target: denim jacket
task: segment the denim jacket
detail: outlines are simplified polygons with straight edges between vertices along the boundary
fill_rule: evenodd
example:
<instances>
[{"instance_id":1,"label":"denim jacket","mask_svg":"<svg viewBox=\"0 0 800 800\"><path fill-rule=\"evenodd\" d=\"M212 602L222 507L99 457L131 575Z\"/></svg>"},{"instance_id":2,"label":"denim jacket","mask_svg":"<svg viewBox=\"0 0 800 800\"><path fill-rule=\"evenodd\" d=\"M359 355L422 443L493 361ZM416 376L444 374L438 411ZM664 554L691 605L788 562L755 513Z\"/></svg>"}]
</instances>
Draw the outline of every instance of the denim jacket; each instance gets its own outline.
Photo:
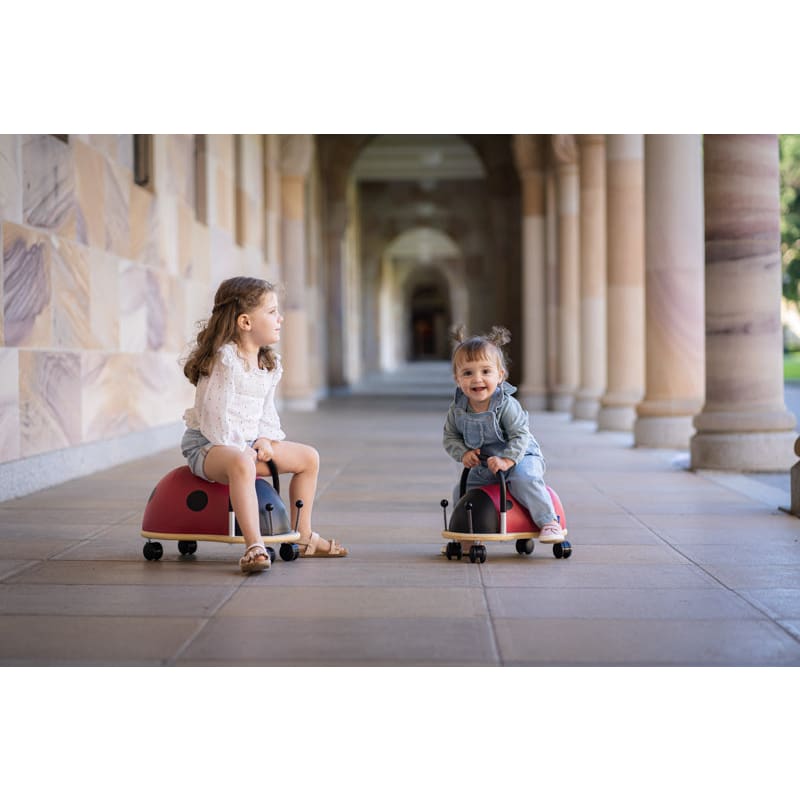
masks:
<instances>
[{"instance_id":1,"label":"denim jacket","mask_svg":"<svg viewBox=\"0 0 800 800\"><path fill-rule=\"evenodd\" d=\"M540 447L529 430L529 415L512 395L516 391L515 387L504 381L496 390L490 401L489 408L486 412L475 412L470 409L466 395L458 387L449 409L444 426L443 447L454 460L460 462L467 451L479 448L483 457L501 456L519 463L525 455L541 455Z\"/></svg>"}]
</instances>

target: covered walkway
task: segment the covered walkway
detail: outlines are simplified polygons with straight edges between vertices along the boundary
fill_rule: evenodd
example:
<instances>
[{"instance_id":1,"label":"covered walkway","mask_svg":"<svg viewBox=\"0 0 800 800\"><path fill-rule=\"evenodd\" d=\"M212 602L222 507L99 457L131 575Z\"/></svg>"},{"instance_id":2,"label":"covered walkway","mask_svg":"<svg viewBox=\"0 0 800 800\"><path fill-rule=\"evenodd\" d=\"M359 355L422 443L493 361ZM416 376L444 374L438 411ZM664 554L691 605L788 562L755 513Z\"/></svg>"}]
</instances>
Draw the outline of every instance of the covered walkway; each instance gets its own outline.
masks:
<instances>
[{"instance_id":1,"label":"covered walkway","mask_svg":"<svg viewBox=\"0 0 800 800\"><path fill-rule=\"evenodd\" d=\"M510 545L490 545L487 563L451 562L440 556L441 498L448 496L458 470L441 449L440 435L447 399L442 390L405 398L379 389L325 401L315 413L283 412L284 427L292 438L316 444L323 459L314 528L345 542L352 552L346 560L277 561L268 573L246 577L237 570L238 548L201 543L195 556L182 557L170 541L160 562L144 561L140 526L143 508L157 479L181 462L178 448L0 505L0 665L800 665L800 521L776 508L776 489L742 476L686 472L680 452L632 448L631 433L594 433L594 423L570 421L560 413L536 413L531 423L549 462L548 480L563 500L574 553L570 560L556 560L544 545L529 557L518 556ZM423 365L429 372L431 387L440 379L435 366ZM419 381L419 369L407 381Z\"/></svg>"}]
</instances>

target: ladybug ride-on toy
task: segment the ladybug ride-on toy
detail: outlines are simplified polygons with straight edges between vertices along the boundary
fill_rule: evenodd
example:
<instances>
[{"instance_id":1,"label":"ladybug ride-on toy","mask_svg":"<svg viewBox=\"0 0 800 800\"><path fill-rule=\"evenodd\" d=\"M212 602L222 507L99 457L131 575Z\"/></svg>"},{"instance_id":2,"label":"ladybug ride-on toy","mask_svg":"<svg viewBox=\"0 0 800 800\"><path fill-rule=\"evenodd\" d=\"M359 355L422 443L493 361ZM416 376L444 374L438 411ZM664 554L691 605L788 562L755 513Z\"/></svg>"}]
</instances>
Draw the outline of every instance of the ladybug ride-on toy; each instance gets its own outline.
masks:
<instances>
[{"instance_id":1,"label":"ladybug ride-on toy","mask_svg":"<svg viewBox=\"0 0 800 800\"><path fill-rule=\"evenodd\" d=\"M533 554L534 544L540 532L527 511L507 490L505 473L501 470L497 474L500 480L498 484L489 484L466 491L469 468L464 468L460 483L460 498L453 509L449 524L447 520L447 499L441 501L445 528L441 535L448 540L445 553L448 559L462 559L462 542L470 542L469 559L473 563L486 561L486 549L483 542L506 541L516 540L516 551L521 555ZM557 516L565 537L567 533L566 519L561 501L553 489L547 485ZM553 553L556 558L570 558L572 551L571 544L566 539L553 545Z\"/></svg>"},{"instance_id":2,"label":"ladybug ride-on toy","mask_svg":"<svg viewBox=\"0 0 800 800\"><path fill-rule=\"evenodd\" d=\"M160 480L151 494L144 512L141 535L148 540L143 546L143 555L148 560L159 560L163 554L163 548L159 540L177 540L180 555L190 555L196 552L198 541L243 544L244 539L231 507L228 485L206 481L194 475L186 465L171 471ZM280 544L279 552L282 560L291 561L299 557L299 547L294 543L301 537L297 530L302 500L296 502L297 512L294 530L291 526L288 512L280 498L278 473L273 461L268 461L273 485L259 476L255 481L259 510L260 530L263 542L271 560L275 561L275 551L269 544Z\"/></svg>"}]
</instances>

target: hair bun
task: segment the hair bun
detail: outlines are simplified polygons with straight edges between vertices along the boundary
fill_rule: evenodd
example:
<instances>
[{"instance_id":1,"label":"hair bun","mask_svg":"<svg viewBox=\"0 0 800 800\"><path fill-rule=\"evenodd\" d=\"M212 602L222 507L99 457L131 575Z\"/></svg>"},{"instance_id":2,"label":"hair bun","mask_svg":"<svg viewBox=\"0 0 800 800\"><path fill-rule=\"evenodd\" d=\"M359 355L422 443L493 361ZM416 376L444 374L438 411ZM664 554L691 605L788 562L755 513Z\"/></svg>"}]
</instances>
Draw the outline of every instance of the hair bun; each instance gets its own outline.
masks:
<instances>
[{"instance_id":1,"label":"hair bun","mask_svg":"<svg viewBox=\"0 0 800 800\"><path fill-rule=\"evenodd\" d=\"M493 326L486 339L497 346L501 347L511 341L511 335L508 329L502 326Z\"/></svg>"},{"instance_id":2,"label":"hair bun","mask_svg":"<svg viewBox=\"0 0 800 800\"><path fill-rule=\"evenodd\" d=\"M458 323L451 326L449 333L449 337L452 344L455 345L462 343L466 338L466 326L462 323Z\"/></svg>"}]
</instances>

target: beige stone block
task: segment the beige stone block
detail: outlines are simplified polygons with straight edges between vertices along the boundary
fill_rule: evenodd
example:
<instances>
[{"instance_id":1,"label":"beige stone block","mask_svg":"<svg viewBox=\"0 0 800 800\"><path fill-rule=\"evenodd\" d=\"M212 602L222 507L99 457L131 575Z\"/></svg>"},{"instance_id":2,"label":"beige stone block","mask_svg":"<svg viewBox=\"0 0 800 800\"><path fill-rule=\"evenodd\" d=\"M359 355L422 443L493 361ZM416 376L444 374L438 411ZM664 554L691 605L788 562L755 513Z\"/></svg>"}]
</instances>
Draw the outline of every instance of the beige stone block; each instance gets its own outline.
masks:
<instances>
[{"instance_id":1,"label":"beige stone block","mask_svg":"<svg viewBox=\"0 0 800 800\"><path fill-rule=\"evenodd\" d=\"M105 192L106 188L105 175L105 160L100 152L78 140L73 146L76 178L76 194L78 221L78 240L92 247L105 248Z\"/></svg>"},{"instance_id":2,"label":"beige stone block","mask_svg":"<svg viewBox=\"0 0 800 800\"><path fill-rule=\"evenodd\" d=\"M75 239L77 230L77 209L74 166L71 147L51 135L24 135L22 143L23 197L23 221L32 226L49 230L59 235Z\"/></svg>"},{"instance_id":3,"label":"beige stone block","mask_svg":"<svg viewBox=\"0 0 800 800\"><path fill-rule=\"evenodd\" d=\"M19 354L20 398L21 457L26 457L76 444L81 441L81 378L80 355L76 353L20 350Z\"/></svg>"},{"instance_id":4,"label":"beige stone block","mask_svg":"<svg viewBox=\"0 0 800 800\"><path fill-rule=\"evenodd\" d=\"M120 436L131 431L130 419L132 398L131 363L132 357L128 354L83 353L81 359L82 415L81 423L82 441L87 442Z\"/></svg>"},{"instance_id":5,"label":"beige stone block","mask_svg":"<svg viewBox=\"0 0 800 800\"><path fill-rule=\"evenodd\" d=\"M177 204L177 228L176 237L177 241L176 266L178 275L184 278L192 276L193 266L193 247L194 213L192 206L179 200Z\"/></svg>"},{"instance_id":6,"label":"beige stone block","mask_svg":"<svg viewBox=\"0 0 800 800\"><path fill-rule=\"evenodd\" d=\"M211 195L211 207L209 211L209 219L212 224L232 234L235 232L235 185L232 174L218 163L214 172L213 191Z\"/></svg>"},{"instance_id":7,"label":"beige stone block","mask_svg":"<svg viewBox=\"0 0 800 800\"><path fill-rule=\"evenodd\" d=\"M119 328L120 350L124 352L141 352L147 348L148 334L147 287L147 270L140 265L130 262L122 262L119 267Z\"/></svg>"},{"instance_id":8,"label":"beige stone block","mask_svg":"<svg viewBox=\"0 0 800 800\"><path fill-rule=\"evenodd\" d=\"M142 429L178 421L186 408L192 404L193 393L191 385L185 377L178 363L177 353L146 353L135 355L131 377L133 384L131 388L131 424L134 430Z\"/></svg>"},{"instance_id":9,"label":"beige stone block","mask_svg":"<svg viewBox=\"0 0 800 800\"><path fill-rule=\"evenodd\" d=\"M14 460L20 457L20 425L19 402L19 364L18 351L13 348L2 348L0 352L0 462L4 462Z\"/></svg>"},{"instance_id":10,"label":"beige stone block","mask_svg":"<svg viewBox=\"0 0 800 800\"><path fill-rule=\"evenodd\" d=\"M120 301L120 269L118 257L91 249L89 255L90 327L94 346L106 350L117 350L120 345L119 333Z\"/></svg>"},{"instance_id":11,"label":"beige stone block","mask_svg":"<svg viewBox=\"0 0 800 800\"><path fill-rule=\"evenodd\" d=\"M213 305L213 299L215 287L211 287L207 284L192 280L188 280L181 283L184 293L184 303L185 311L182 352L188 352L195 343L198 332L205 323L209 316Z\"/></svg>"},{"instance_id":12,"label":"beige stone block","mask_svg":"<svg viewBox=\"0 0 800 800\"><path fill-rule=\"evenodd\" d=\"M234 162L234 135L228 134L215 134L207 136L207 145L208 151L213 159L222 163L232 170Z\"/></svg>"},{"instance_id":13,"label":"beige stone block","mask_svg":"<svg viewBox=\"0 0 800 800\"><path fill-rule=\"evenodd\" d=\"M178 200L174 194L159 196L158 203L158 214L159 220L158 225L160 258L167 272L174 275L178 274L178 248L179 244L178 221Z\"/></svg>"},{"instance_id":14,"label":"beige stone block","mask_svg":"<svg viewBox=\"0 0 800 800\"><path fill-rule=\"evenodd\" d=\"M23 187L21 145L21 135L0 135L0 222L5 221L17 223L23 223Z\"/></svg>"},{"instance_id":15,"label":"beige stone block","mask_svg":"<svg viewBox=\"0 0 800 800\"><path fill-rule=\"evenodd\" d=\"M10 346L49 347L52 343L53 314L51 280L52 258L52 245L49 235L6 222L2 227L3 235L3 317L4 345Z\"/></svg>"},{"instance_id":16,"label":"beige stone block","mask_svg":"<svg viewBox=\"0 0 800 800\"><path fill-rule=\"evenodd\" d=\"M82 245L53 236L52 278L53 296L53 343L56 347L72 349L85 349L95 346L91 330L90 300L90 272L88 258L89 250Z\"/></svg>"},{"instance_id":17,"label":"beige stone block","mask_svg":"<svg viewBox=\"0 0 800 800\"><path fill-rule=\"evenodd\" d=\"M88 143L98 152L115 161L119 161L119 136L116 134L88 134ZM131 140L131 151L132 149L132 135L129 135Z\"/></svg>"},{"instance_id":18,"label":"beige stone block","mask_svg":"<svg viewBox=\"0 0 800 800\"><path fill-rule=\"evenodd\" d=\"M211 235L209 227L201 222L194 221L191 230L191 255L190 270L187 276L203 283L209 283L211 272Z\"/></svg>"},{"instance_id":19,"label":"beige stone block","mask_svg":"<svg viewBox=\"0 0 800 800\"><path fill-rule=\"evenodd\" d=\"M237 262L237 250L232 235L229 231L218 228L212 228L210 240L211 246L210 273L210 285L214 291L221 281L236 274Z\"/></svg>"},{"instance_id":20,"label":"beige stone block","mask_svg":"<svg viewBox=\"0 0 800 800\"><path fill-rule=\"evenodd\" d=\"M107 250L125 258L130 257L131 247L131 225L130 220L131 188L133 184L132 172L126 168L121 167L109 161L105 174L105 190L104 195L105 211L104 215L105 225L105 246Z\"/></svg>"},{"instance_id":21,"label":"beige stone block","mask_svg":"<svg viewBox=\"0 0 800 800\"><path fill-rule=\"evenodd\" d=\"M157 267L163 266L164 262L161 251L161 222L159 212L160 201L158 197L151 192L134 184L130 190L130 257L148 266Z\"/></svg>"}]
</instances>

